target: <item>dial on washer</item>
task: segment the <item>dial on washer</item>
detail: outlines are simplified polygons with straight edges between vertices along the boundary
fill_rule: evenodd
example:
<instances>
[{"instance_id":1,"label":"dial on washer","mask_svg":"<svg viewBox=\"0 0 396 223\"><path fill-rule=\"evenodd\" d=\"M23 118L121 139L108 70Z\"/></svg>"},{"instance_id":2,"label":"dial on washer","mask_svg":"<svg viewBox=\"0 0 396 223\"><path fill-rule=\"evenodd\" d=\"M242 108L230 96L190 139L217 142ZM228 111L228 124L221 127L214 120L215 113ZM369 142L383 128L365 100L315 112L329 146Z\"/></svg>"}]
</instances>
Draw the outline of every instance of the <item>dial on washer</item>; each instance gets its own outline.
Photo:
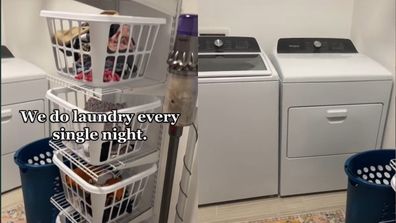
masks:
<instances>
[{"instance_id":1,"label":"dial on washer","mask_svg":"<svg viewBox=\"0 0 396 223\"><path fill-rule=\"evenodd\" d=\"M314 48L318 49L322 47L322 43L318 40L315 40L313 43Z\"/></svg>"},{"instance_id":2,"label":"dial on washer","mask_svg":"<svg viewBox=\"0 0 396 223\"><path fill-rule=\"evenodd\" d=\"M218 48L222 47L224 44L222 40L221 39L217 39L214 41L214 45Z\"/></svg>"}]
</instances>

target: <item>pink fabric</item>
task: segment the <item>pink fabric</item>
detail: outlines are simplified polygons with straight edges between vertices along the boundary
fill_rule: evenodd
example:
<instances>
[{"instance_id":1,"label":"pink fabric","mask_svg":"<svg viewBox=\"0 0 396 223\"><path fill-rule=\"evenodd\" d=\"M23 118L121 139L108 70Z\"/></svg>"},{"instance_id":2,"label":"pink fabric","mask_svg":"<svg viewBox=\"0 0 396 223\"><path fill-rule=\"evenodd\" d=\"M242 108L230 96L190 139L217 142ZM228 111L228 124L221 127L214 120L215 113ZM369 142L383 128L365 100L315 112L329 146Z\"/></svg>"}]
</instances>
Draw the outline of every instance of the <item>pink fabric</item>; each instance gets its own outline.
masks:
<instances>
[{"instance_id":1,"label":"pink fabric","mask_svg":"<svg viewBox=\"0 0 396 223\"><path fill-rule=\"evenodd\" d=\"M112 74L111 70L105 70L104 74L103 75L103 81L105 82L116 81L120 81L120 75L116 73ZM79 80L83 80L83 79L89 82L92 82L93 79L92 72L93 71L89 71L84 74L82 73L84 72L79 72L75 77L75 79Z\"/></svg>"},{"instance_id":2,"label":"pink fabric","mask_svg":"<svg viewBox=\"0 0 396 223\"><path fill-rule=\"evenodd\" d=\"M130 30L129 26L125 25L122 25L122 28L119 28L117 32L111 37L109 38L108 45L108 49L112 52L116 52L117 50L119 36L121 35L120 43L118 52L119 51L126 51L128 48L128 42L130 42L130 51L131 51L135 50L133 48L135 47L133 39L130 38ZM128 40L132 39L131 40L131 41Z\"/></svg>"}]
</instances>

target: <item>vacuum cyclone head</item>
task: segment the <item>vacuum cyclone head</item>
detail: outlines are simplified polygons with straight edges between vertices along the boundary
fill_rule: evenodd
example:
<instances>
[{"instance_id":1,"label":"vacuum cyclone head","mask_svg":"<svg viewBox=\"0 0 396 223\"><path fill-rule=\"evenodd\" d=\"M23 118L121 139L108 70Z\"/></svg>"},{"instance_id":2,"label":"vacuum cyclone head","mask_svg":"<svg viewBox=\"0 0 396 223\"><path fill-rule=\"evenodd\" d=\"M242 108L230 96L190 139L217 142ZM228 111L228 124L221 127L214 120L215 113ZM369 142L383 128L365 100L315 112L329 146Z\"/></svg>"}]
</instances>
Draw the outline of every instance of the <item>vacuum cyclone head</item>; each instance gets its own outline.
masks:
<instances>
[{"instance_id":1,"label":"vacuum cyclone head","mask_svg":"<svg viewBox=\"0 0 396 223\"><path fill-rule=\"evenodd\" d=\"M168 59L169 71L172 73L176 73L188 75L188 74L193 75L197 73L198 67L198 15L188 14L180 15L179 20L176 39L175 43L174 48L170 53Z\"/></svg>"},{"instance_id":2,"label":"vacuum cyclone head","mask_svg":"<svg viewBox=\"0 0 396 223\"><path fill-rule=\"evenodd\" d=\"M179 126L187 126L192 124L195 118L195 112L198 90L198 82L197 78L198 74L198 15L184 14L179 16L179 21L174 49L170 52L168 60L168 69L169 73L166 93L164 105L164 111L167 113L179 113L180 115L179 119L176 125Z\"/></svg>"}]
</instances>

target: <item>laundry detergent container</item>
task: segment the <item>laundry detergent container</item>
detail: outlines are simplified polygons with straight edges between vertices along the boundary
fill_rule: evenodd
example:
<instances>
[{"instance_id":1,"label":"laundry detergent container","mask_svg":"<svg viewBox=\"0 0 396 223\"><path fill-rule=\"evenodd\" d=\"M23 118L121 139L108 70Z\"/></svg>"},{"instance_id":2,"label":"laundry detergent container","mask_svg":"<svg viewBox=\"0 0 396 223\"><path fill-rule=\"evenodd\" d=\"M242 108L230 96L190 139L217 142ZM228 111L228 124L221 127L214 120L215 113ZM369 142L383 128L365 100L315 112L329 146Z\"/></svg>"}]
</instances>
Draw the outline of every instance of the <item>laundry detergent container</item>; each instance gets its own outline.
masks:
<instances>
[{"instance_id":1,"label":"laundry detergent container","mask_svg":"<svg viewBox=\"0 0 396 223\"><path fill-rule=\"evenodd\" d=\"M53 150L49 145L50 138L45 138L31 143L21 148L16 152L14 157L15 163L19 166L25 207L26 217L28 223L51 223L55 222L58 211L50 202L50 197L56 193L63 191L61 184L59 170L52 162Z\"/></svg>"},{"instance_id":2,"label":"laundry detergent container","mask_svg":"<svg viewBox=\"0 0 396 223\"><path fill-rule=\"evenodd\" d=\"M356 154L348 159L345 164L345 171L348 176L347 205L346 212L346 223L381 222L394 222L390 220L395 220L395 193L390 184L391 180L395 173L395 172L390 165L390 161L395 158L395 154L396 150L374 150Z\"/></svg>"}]
</instances>

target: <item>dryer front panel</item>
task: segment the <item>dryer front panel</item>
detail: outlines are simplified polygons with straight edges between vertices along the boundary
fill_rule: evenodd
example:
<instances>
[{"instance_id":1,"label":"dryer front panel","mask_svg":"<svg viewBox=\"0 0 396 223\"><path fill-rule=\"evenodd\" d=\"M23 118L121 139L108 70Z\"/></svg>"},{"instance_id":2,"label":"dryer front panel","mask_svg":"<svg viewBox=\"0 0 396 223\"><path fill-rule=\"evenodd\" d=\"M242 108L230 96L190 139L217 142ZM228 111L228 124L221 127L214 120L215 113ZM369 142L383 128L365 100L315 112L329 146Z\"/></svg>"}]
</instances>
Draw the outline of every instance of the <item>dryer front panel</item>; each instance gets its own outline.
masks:
<instances>
[{"instance_id":1,"label":"dryer front panel","mask_svg":"<svg viewBox=\"0 0 396 223\"><path fill-rule=\"evenodd\" d=\"M372 81L352 82L286 83L281 84L281 131L280 140L281 144L280 159L280 195L285 196L345 189L347 185L347 178L344 171L344 164L347 158L357 152L369 149L376 149L381 148L384 129L392 86L392 81Z\"/></svg>"},{"instance_id":2,"label":"dryer front panel","mask_svg":"<svg viewBox=\"0 0 396 223\"><path fill-rule=\"evenodd\" d=\"M323 106L313 107L299 107L289 108L288 115L288 124L289 122L288 134L287 157L291 158L347 154L354 153L370 149L376 148L380 122L383 108L383 104L364 104L360 105Z\"/></svg>"}]
</instances>

